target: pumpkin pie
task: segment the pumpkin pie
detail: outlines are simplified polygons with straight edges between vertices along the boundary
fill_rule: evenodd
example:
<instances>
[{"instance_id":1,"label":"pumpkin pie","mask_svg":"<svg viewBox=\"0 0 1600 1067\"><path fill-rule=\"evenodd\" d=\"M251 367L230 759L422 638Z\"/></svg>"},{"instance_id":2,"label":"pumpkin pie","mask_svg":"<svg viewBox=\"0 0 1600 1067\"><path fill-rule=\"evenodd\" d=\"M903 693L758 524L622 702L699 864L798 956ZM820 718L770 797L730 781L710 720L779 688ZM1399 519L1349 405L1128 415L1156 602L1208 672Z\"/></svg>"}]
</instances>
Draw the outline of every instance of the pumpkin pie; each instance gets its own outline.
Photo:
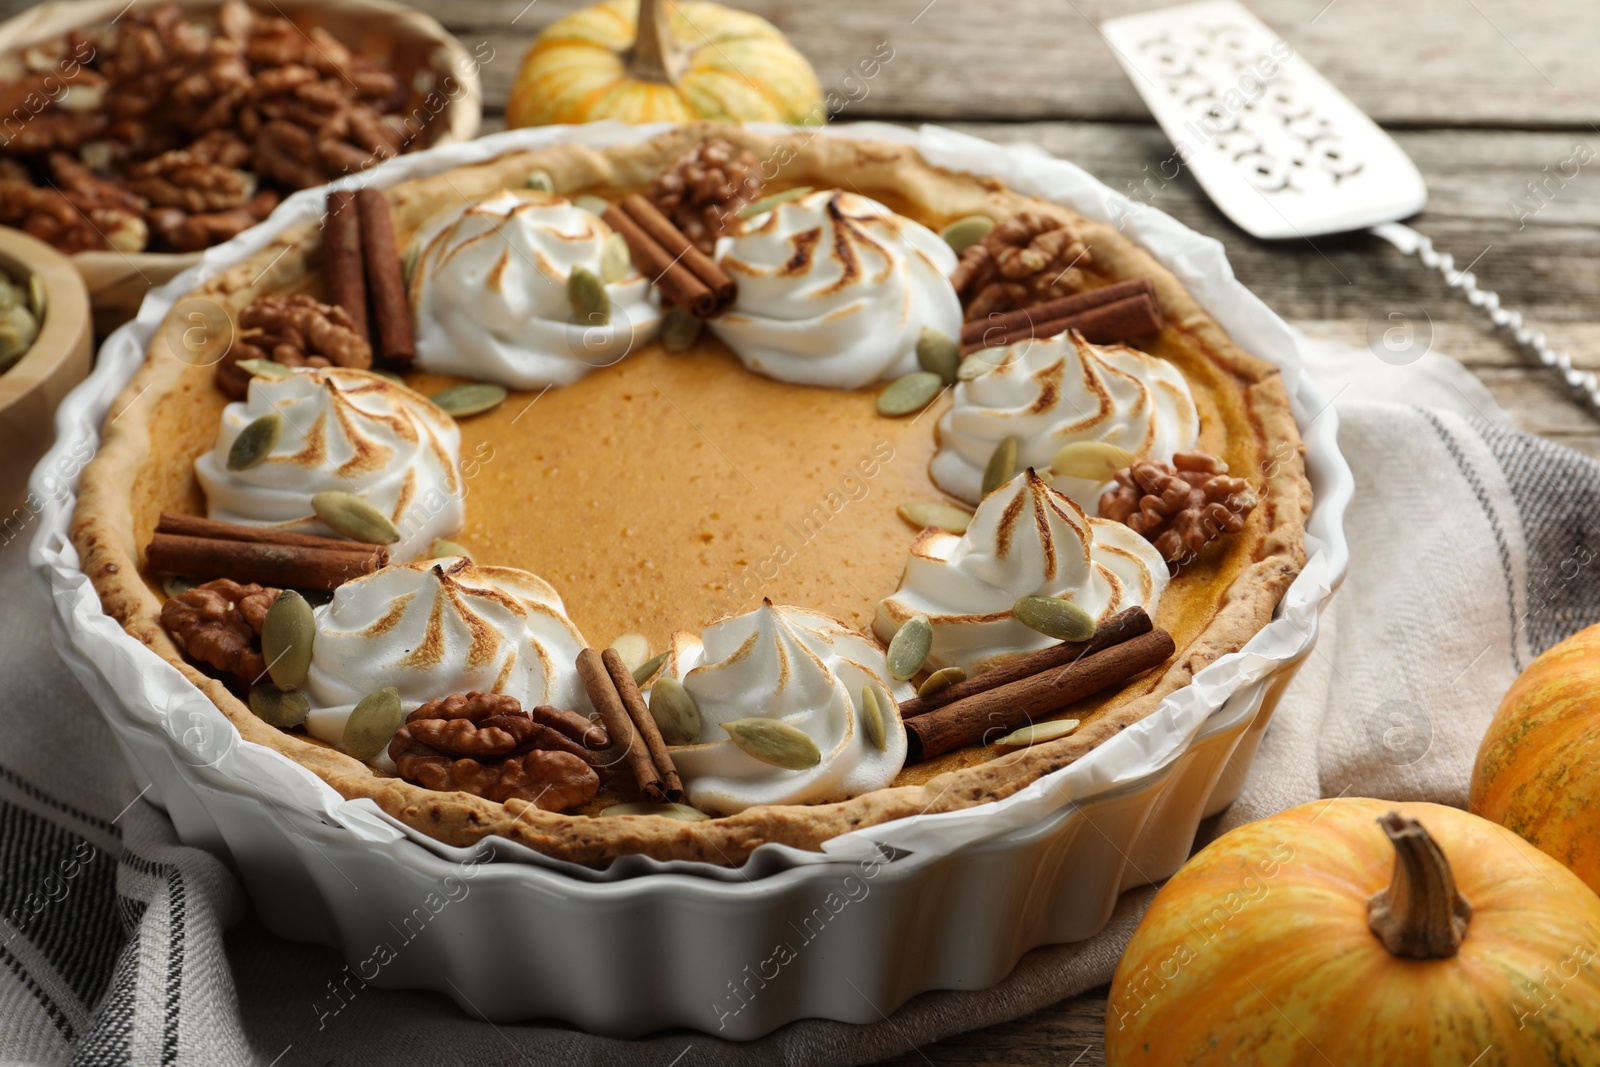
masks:
<instances>
[{"instance_id":1,"label":"pumpkin pie","mask_svg":"<svg viewBox=\"0 0 1600 1067\"><path fill-rule=\"evenodd\" d=\"M806 849L866 824L997 801L1099 746L1262 628L1302 564L1311 490L1280 372L1241 350L1166 269L1116 230L985 178L938 169L904 146L694 123L637 144L518 151L385 190L404 267L415 360L399 374L349 365L320 226L293 226L177 303L174 319L202 306L236 327L202 353L182 350L183 329L159 329L84 475L72 536L107 613L204 691L246 738L302 763L347 798L369 798L403 823L455 845L497 835L592 866L629 853L734 865L768 841ZM731 304L700 320L684 313L607 218L690 156L758 163L762 201L729 205L705 258L737 287ZM910 714L1021 671L1138 617L1164 642L1139 672L1047 712L1034 745L1001 745L993 731L936 747ZM1089 329L974 344L985 323L1115 285L1134 286L1158 313L1158 329L1127 344L1095 343ZM174 582L169 555L215 530L259 530L267 548L216 534L227 559L316 555L324 565L291 596L255 571Z\"/></svg>"}]
</instances>

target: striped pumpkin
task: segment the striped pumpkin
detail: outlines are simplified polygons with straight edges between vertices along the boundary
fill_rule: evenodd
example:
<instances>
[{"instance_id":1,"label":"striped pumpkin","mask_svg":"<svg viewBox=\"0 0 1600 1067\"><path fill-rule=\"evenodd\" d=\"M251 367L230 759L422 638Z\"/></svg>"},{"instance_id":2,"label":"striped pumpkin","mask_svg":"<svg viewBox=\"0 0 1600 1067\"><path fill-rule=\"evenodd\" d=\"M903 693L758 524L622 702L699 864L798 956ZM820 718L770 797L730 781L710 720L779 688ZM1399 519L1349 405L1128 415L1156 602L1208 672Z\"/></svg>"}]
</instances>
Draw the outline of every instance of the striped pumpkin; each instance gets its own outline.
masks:
<instances>
[{"instance_id":1,"label":"striped pumpkin","mask_svg":"<svg viewBox=\"0 0 1600 1067\"><path fill-rule=\"evenodd\" d=\"M648 0L608 0L556 20L542 32L522 62L508 99L506 118L511 127L613 120L637 123L702 119L820 124L826 116L816 75L807 61L773 25L760 17L699 0L670 4Z\"/></svg>"},{"instance_id":2,"label":"striped pumpkin","mask_svg":"<svg viewBox=\"0 0 1600 1067\"><path fill-rule=\"evenodd\" d=\"M1600 899L1569 871L1522 840L1481 818L1441 805L1350 798L1314 802L1234 830L1203 849L1158 892L1114 974L1106 1016L1106 1060L1110 1067L1255 1064L1288 1067L1439 1065L1518 1067L1600 1062Z\"/></svg>"},{"instance_id":3,"label":"striped pumpkin","mask_svg":"<svg viewBox=\"0 0 1600 1067\"><path fill-rule=\"evenodd\" d=\"M1591 626L1543 653L1520 675L1502 702L1481 743L1471 781L1470 798L1471 810L1513 831L1572 870L1593 889L1600 893L1600 626Z\"/></svg>"}]
</instances>

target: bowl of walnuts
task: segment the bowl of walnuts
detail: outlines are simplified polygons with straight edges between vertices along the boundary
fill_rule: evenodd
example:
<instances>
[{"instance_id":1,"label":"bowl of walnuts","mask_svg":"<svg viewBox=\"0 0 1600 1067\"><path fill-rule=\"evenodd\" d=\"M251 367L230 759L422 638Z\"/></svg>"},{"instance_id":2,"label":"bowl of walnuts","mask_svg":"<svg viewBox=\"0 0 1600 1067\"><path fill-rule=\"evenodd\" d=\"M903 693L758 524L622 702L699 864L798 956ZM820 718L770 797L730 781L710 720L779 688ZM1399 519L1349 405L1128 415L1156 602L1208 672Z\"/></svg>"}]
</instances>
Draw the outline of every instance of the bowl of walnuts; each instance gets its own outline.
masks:
<instances>
[{"instance_id":1,"label":"bowl of walnuts","mask_svg":"<svg viewBox=\"0 0 1600 1067\"><path fill-rule=\"evenodd\" d=\"M384 0L277 0L257 9L240 0L45 2L0 25L0 225L21 229L71 257L88 285L97 328L103 332L135 313L145 292L194 263L204 249L223 242L265 218L283 197L423 147L475 137L481 117L480 65L493 56L470 53L432 18Z\"/></svg>"}]
</instances>

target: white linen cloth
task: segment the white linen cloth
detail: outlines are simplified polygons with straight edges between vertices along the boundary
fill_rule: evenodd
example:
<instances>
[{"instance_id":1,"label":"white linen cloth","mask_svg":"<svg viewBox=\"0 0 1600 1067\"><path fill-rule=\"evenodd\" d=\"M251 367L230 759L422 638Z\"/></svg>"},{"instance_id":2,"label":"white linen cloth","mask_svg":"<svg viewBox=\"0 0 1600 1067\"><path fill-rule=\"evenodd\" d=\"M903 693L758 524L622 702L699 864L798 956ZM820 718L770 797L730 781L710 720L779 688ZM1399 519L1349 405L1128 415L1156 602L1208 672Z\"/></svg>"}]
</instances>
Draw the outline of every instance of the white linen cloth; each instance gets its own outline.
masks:
<instances>
[{"instance_id":1,"label":"white linen cloth","mask_svg":"<svg viewBox=\"0 0 1600 1067\"><path fill-rule=\"evenodd\" d=\"M949 1034L1012 1019L1106 981L1154 890L1126 893L1106 929L1086 943L1035 950L1001 983L985 991L924 993L881 1022L864 1026L807 1020L742 1046L698 1034L670 1033L635 1042L595 1038L561 1025L494 1026L470 1019L440 994L357 988L337 1016L319 1020L319 1010L344 963L334 951L275 939L253 920L224 933L249 911L242 890L222 862L177 844L165 816L142 800L99 713L49 648L44 599L26 578L25 541L7 528L0 556L0 670L9 698L0 709L0 1063L390 1064L394 1063L847 1064L893 1056ZM1300 339L1308 367L1340 409L1342 446L1358 485L1347 519L1352 563L1316 646L1276 710L1239 800L1206 830L1216 832L1320 796L1361 795L1463 804L1478 739L1506 687L1534 654L1600 617L1600 587L1589 570L1600 550L1600 466L1570 450L1510 429L1483 387L1455 362L1435 353L1396 368L1363 351Z\"/></svg>"}]
</instances>

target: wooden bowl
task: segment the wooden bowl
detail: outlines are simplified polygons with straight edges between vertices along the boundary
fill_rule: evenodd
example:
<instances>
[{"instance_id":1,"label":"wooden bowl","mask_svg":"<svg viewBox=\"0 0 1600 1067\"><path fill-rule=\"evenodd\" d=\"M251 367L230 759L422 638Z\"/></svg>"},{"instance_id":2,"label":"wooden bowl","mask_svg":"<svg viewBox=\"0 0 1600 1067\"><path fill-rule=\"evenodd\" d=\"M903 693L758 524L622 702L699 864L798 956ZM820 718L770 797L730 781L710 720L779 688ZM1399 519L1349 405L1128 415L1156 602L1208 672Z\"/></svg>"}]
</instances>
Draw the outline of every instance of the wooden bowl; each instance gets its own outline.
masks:
<instances>
[{"instance_id":1,"label":"wooden bowl","mask_svg":"<svg viewBox=\"0 0 1600 1067\"><path fill-rule=\"evenodd\" d=\"M423 135L426 146L473 139L481 123L482 93L478 70L482 60L473 56L433 18L388 0L259 0L251 5L265 14L286 17L303 28L322 27L354 51L384 63L404 81L419 87L439 104ZM102 335L135 314L146 292L199 261L201 253L129 253L100 251L75 254L72 258L88 285L97 331ZM21 70L20 52L30 46L58 41L70 30L105 26L131 6L156 6L157 0L54 0L34 6L0 25L0 78L12 77ZM192 20L219 6L222 0L173 0Z\"/></svg>"},{"instance_id":2,"label":"wooden bowl","mask_svg":"<svg viewBox=\"0 0 1600 1067\"><path fill-rule=\"evenodd\" d=\"M93 351L89 295L83 279L70 260L45 243L19 231L0 226L0 269L24 285L30 277L40 278L45 288L44 317L34 343L18 362L0 375L0 490L0 544L16 536L38 510L27 497L27 481L35 463L54 441L53 415L61 399L88 374Z\"/></svg>"}]
</instances>

